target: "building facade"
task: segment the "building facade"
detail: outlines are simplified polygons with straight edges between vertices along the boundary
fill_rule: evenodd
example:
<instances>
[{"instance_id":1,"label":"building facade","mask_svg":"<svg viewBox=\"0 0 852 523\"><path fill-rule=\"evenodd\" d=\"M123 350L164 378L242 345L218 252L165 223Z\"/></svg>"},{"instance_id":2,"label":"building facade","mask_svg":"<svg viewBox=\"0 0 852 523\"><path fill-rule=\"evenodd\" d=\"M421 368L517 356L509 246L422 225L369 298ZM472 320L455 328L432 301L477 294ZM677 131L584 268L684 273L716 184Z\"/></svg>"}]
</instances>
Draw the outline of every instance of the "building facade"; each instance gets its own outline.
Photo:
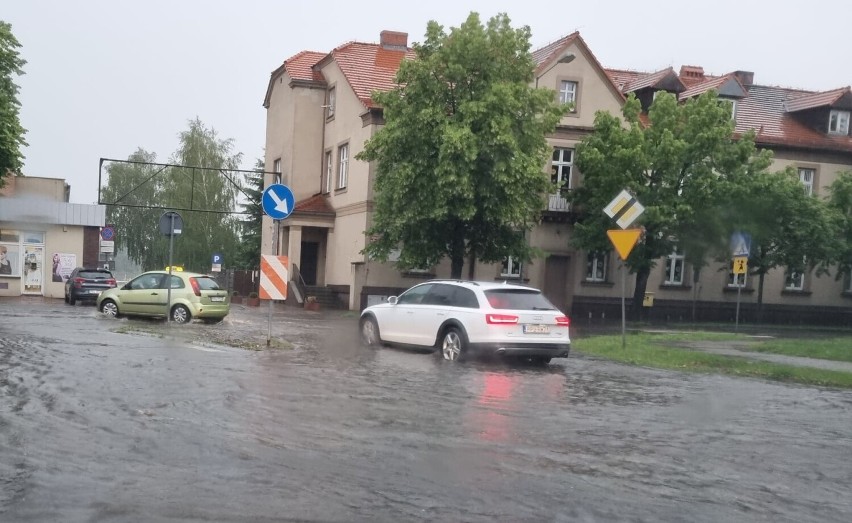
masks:
<instances>
[{"instance_id":1,"label":"building facade","mask_svg":"<svg viewBox=\"0 0 852 523\"><path fill-rule=\"evenodd\" d=\"M617 255L580 252L570 244L573 218L564 192L582 183L582 176L573 165L576 145L592 132L597 110L619 115L628 94L634 93L647 109L657 91L672 92L682 101L712 89L731 104L737 132L756 129L758 146L774 150L776 168L794 165L807 188L821 196L841 171L852 169L852 140L849 133L850 88L821 93L755 85L752 72L738 71L719 76L705 75L700 66L643 73L603 68L578 32L572 33L532 53L537 65L534 86L552 88L563 102L572 102L575 108L564 116L549 140L553 153L544 169L554 183L554 193L547 195L541 223L529 235L530 244L542 250L546 256L522 265L509 258L501 264L476 264L472 271L475 279L517 279L543 289L552 302L576 318L615 318L622 295ZM290 185L298 202L292 215L279 223L264 217L263 252L286 253L306 284L330 288L343 306L356 311L427 278L449 276L449 262L416 271L398 271L393 263L377 263L363 254L372 213L375 166L355 159L367 140L382 127L382 110L371 100L372 91L390 89L401 60L414 58L405 33L383 30L378 43L348 42L328 53L303 51L288 59L271 75L263 105L267 108L266 155L267 184L277 181ZM671 320L688 319L697 308L701 319L732 320L737 299L741 300L745 319L752 313L756 302L755 282L736 280L724 264L703 269L700 280L694 283L682 253L673 253L653 269L647 290L655 296L650 316ZM788 274L783 269L767 275L763 300L768 319L802 318L803 309L844 322L852 312L852 289L846 277ZM626 282L632 295L633 276Z\"/></svg>"},{"instance_id":2,"label":"building facade","mask_svg":"<svg viewBox=\"0 0 852 523\"><path fill-rule=\"evenodd\" d=\"M71 188L62 179L12 176L6 178L6 185L0 191L0 296L18 296L25 295L64 298L64 285L71 271L78 266L94 267L99 264L99 234L105 220L105 206L68 203Z\"/></svg>"}]
</instances>

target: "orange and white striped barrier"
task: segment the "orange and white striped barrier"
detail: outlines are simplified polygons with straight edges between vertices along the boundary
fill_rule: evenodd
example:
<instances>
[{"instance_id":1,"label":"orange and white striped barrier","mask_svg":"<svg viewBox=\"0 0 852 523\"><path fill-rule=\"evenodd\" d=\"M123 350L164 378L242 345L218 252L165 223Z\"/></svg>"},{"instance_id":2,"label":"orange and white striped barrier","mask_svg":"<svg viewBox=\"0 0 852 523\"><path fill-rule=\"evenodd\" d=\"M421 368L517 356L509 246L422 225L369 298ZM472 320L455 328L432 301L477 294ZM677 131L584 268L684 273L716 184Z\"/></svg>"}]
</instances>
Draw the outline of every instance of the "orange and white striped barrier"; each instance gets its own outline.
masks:
<instances>
[{"instance_id":1,"label":"orange and white striped barrier","mask_svg":"<svg viewBox=\"0 0 852 523\"><path fill-rule=\"evenodd\" d=\"M287 294L287 283L289 280L289 272L288 268L289 264L287 256L266 255L264 253L261 257L261 264L259 292L259 298L265 300L286 300Z\"/></svg>"}]
</instances>

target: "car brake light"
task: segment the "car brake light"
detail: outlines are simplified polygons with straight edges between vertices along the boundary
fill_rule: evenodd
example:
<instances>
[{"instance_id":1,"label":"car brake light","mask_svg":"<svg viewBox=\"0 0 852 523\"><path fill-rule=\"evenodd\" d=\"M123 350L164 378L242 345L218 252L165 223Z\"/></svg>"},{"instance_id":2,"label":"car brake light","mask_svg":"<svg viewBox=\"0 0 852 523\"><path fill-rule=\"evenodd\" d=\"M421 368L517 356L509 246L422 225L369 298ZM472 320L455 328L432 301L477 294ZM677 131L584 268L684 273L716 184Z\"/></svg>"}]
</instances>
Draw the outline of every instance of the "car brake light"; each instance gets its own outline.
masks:
<instances>
[{"instance_id":1,"label":"car brake light","mask_svg":"<svg viewBox=\"0 0 852 523\"><path fill-rule=\"evenodd\" d=\"M514 315L502 314L486 314L486 320L487 324L507 325L508 324L517 324L519 320L518 316Z\"/></svg>"},{"instance_id":2,"label":"car brake light","mask_svg":"<svg viewBox=\"0 0 852 523\"><path fill-rule=\"evenodd\" d=\"M77 278L74 279L74 286L78 288L86 281L84 280L86 279L77 277Z\"/></svg>"},{"instance_id":3,"label":"car brake light","mask_svg":"<svg viewBox=\"0 0 852 523\"><path fill-rule=\"evenodd\" d=\"M197 278L190 278L190 280L191 286L195 295L200 297L201 295L201 291L198 283L196 279Z\"/></svg>"},{"instance_id":4,"label":"car brake light","mask_svg":"<svg viewBox=\"0 0 852 523\"><path fill-rule=\"evenodd\" d=\"M108 279L107 278L106 283L111 286L116 286L116 280L114 279Z\"/></svg>"},{"instance_id":5,"label":"car brake light","mask_svg":"<svg viewBox=\"0 0 852 523\"><path fill-rule=\"evenodd\" d=\"M559 316L557 317L556 318L556 322L558 326L570 326L570 319L566 316Z\"/></svg>"}]
</instances>

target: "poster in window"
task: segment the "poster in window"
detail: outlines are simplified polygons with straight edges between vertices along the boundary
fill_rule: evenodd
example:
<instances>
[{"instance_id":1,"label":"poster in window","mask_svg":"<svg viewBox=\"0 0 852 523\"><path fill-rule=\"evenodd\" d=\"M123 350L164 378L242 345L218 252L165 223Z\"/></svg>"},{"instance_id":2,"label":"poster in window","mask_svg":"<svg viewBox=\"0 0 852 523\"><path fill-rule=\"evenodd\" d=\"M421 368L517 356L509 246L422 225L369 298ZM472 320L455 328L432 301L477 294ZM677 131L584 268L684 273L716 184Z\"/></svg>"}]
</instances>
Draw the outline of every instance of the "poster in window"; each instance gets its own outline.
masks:
<instances>
[{"instance_id":1,"label":"poster in window","mask_svg":"<svg viewBox=\"0 0 852 523\"><path fill-rule=\"evenodd\" d=\"M17 244L0 244L0 277L5 276L20 277L20 252Z\"/></svg>"},{"instance_id":2,"label":"poster in window","mask_svg":"<svg viewBox=\"0 0 852 523\"><path fill-rule=\"evenodd\" d=\"M53 253L52 274L52 282L62 282L67 281L71 273L76 266L76 254L70 253Z\"/></svg>"}]
</instances>

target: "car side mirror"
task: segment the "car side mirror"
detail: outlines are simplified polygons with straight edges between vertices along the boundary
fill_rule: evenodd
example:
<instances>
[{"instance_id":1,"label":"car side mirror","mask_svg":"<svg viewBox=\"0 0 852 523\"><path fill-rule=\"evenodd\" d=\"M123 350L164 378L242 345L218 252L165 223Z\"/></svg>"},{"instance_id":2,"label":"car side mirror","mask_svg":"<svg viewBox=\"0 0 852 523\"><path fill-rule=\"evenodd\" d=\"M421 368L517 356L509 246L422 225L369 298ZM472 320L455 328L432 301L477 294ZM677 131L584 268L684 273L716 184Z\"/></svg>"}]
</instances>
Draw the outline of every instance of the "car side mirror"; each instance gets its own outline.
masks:
<instances>
[{"instance_id":1,"label":"car side mirror","mask_svg":"<svg viewBox=\"0 0 852 523\"><path fill-rule=\"evenodd\" d=\"M394 305L396 305L398 300L398 297L396 296L389 296L387 300L389 304Z\"/></svg>"}]
</instances>

